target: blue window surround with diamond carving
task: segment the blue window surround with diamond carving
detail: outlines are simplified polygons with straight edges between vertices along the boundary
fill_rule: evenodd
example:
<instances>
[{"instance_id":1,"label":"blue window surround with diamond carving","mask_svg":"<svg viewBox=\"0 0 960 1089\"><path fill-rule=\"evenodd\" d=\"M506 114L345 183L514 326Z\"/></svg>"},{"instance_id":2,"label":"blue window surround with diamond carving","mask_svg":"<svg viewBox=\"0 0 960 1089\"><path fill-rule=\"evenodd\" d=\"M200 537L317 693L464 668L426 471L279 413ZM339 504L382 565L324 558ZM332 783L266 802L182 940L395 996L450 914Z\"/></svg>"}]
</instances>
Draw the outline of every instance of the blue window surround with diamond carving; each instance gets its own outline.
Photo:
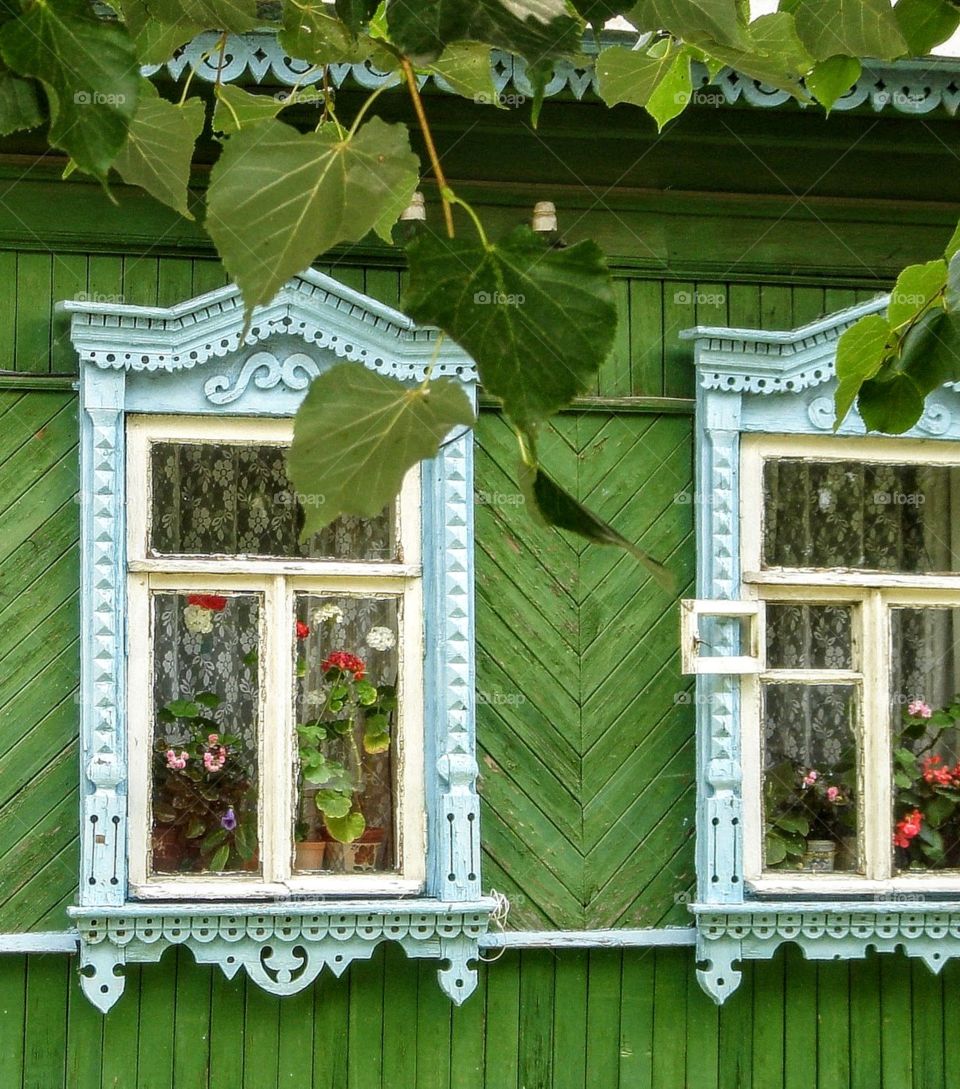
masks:
<instances>
[{"instance_id":1,"label":"blue window surround with diamond carving","mask_svg":"<svg viewBox=\"0 0 960 1089\"><path fill-rule=\"evenodd\" d=\"M309 985L325 965L340 975L352 960L368 958L381 941L396 941L411 956L440 960L439 984L459 1005L476 987L475 960L495 902L481 895L474 721L472 431L451 435L421 473L424 604L424 739L427 822L427 871L424 891L412 897L336 898L243 902L138 902L128 897L125 678L126 632L125 420L134 413L292 417L312 377L342 358L404 380L420 381L434 351L436 330L419 328L403 315L314 271L291 279L270 305L258 309L244 340L242 297L233 285L167 309L79 302L63 303L80 363L82 497L81 824L79 903L70 911L79 933L82 988L91 1001L105 1012L122 994L124 963L156 961L171 944L188 945L198 962L218 964L229 977L243 967L256 983L277 994L293 993ZM473 397L477 378L472 361L448 340L438 354L432 373L458 378Z\"/></svg>"},{"instance_id":2,"label":"blue window surround with diamond carving","mask_svg":"<svg viewBox=\"0 0 960 1089\"><path fill-rule=\"evenodd\" d=\"M697 746L697 901L690 906L696 920L698 975L702 988L720 1004L739 986L741 961L770 958L783 943L795 943L810 960L863 957L869 949L885 952L900 949L938 971L949 958L960 956L960 903L955 892L938 898L935 890L909 902L870 895L861 898L766 895L751 890L744 878L744 837L740 703L740 677L704 671L696 676ZM738 601L741 597L739 477L742 434L832 435L836 347L841 334L864 315L885 311L889 299L879 298L793 331L777 332L699 327L682 334L694 342L697 385L695 467L698 483L696 534L698 556L697 597L708 603ZM950 382L930 396L922 419L902 438L960 441L960 391ZM863 436L867 431L854 408L839 429L838 436ZM726 654L735 652L731 625L716 636Z\"/></svg>"}]
</instances>

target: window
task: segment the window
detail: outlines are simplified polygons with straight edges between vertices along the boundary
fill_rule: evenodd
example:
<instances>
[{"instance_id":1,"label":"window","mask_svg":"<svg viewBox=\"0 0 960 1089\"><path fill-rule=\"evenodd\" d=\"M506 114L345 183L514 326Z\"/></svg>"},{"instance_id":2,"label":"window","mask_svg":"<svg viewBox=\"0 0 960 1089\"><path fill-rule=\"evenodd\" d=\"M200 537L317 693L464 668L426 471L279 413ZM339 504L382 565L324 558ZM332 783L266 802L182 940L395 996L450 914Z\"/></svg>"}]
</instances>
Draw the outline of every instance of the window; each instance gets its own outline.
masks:
<instances>
[{"instance_id":1,"label":"window","mask_svg":"<svg viewBox=\"0 0 960 1089\"><path fill-rule=\"evenodd\" d=\"M681 661L694 680L697 741L697 900L690 906L695 920L699 981L719 1004L740 984L742 960L772 957L784 942L794 943L811 959L864 957L868 951L902 950L937 970L960 953L960 574L960 398L952 384L933 392L914 428L904 436L867 436L855 408L833 433L837 339L860 318L885 310L887 300L877 299L788 333L705 328L691 331L696 357L697 596L681 608Z\"/></svg>"},{"instance_id":2,"label":"window","mask_svg":"<svg viewBox=\"0 0 960 1089\"><path fill-rule=\"evenodd\" d=\"M427 367L473 390L476 369L462 350L392 310L317 272L295 276L247 327L240 293L234 285L166 309L69 301L71 337L80 357L81 562L80 857L78 903L70 909L79 937L81 986L98 1008L107 1011L124 991L124 964L154 962L174 943L231 975L243 968L253 983L279 995L300 991L326 967L338 974L388 940L411 956L436 960L441 988L458 1004L477 986L475 959L496 902L482 895L474 722L472 432L457 428L433 456L408 474L398 500L375 518L344 517L302 541L303 511L324 496L291 494L284 463L294 418L312 377L343 361L409 383L422 383Z\"/></svg>"},{"instance_id":3,"label":"window","mask_svg":"<svg viewBox=\"0 0 960 1089\"><path fill-rule=\"evenodd\" d=\"M748 436L742 441L743 591L755 596L765 609L763 671L742 676L745 799L745 878L760 890L907 891L960 886L960 772L957 739L960 650L957 505L960 500L960 453L948 445L879 439L863 440Z\"/></svg>"},{"instance_id":4,"label":"window","mask_svg":"<svg viewBox=\"0 0 960 1089\"><path fill-rule=\"evenodd\" d=\"M323 496L294 496L286 477L284 459L293 426L285 421L133 417L128 421L128 610L131 640L129 688L131 763L131 890L139 897L260 896L287 892L420 891L424 876L421 570L418 473L412 472L397 507L374 519L344 517L301 544L302 506Z\"/></svg>"}]
</instances>

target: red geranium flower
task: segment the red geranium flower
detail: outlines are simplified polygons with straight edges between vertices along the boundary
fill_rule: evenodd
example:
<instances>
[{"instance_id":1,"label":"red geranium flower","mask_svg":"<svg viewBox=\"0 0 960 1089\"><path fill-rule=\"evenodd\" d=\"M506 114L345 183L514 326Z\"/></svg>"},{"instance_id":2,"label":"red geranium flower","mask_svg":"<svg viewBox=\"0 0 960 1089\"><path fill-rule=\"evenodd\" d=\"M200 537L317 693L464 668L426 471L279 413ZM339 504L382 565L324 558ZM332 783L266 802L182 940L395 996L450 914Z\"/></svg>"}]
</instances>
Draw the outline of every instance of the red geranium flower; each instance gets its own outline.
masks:
<instances>
[{"instance_id":1,"label":"red geranium flower","mask_svg":"<svg viewBox=\"0 0 960 1089\"><path fill-rule=\"evenodd\" d=\"M296 637L301 640L307 638L310 633L310 629L308 625L301 621L296 621Z\"/></svg>"},{"instance_id":2,"label":"red geranium flower","mask_svg":"<svg viewBox=\"0 0 960 1089\"><path fill-rule=\"evenodd\" d=\"M223 611L227 604L228 598L222 595L208 594L192 594L188 596L188 605L193 605L216 612Z\"/></svg>"},{"instance_id":3,"label":"red geranium flower","mask_svg":"<svg viewBox=\"0 0 960 1089\"><path fill-rule=\"evenodd\" d=\"M919 834L923 818L922 814L917 808L897 822L894 838L894 845L901 848L908 848L913 838Z\"/></svg>"},{"instance_id":4,"label":"red geranium flower","mask_svg":"<svg viewBox=\"0 0 960 1089\"><path fill-rule=\"evenodd\" d=\"M365 673L365 664L359 657L343 651L334 651L320 664L324 673L334 669L352 673L356 681L363 680Z\"/></svg>"}]
</instances>

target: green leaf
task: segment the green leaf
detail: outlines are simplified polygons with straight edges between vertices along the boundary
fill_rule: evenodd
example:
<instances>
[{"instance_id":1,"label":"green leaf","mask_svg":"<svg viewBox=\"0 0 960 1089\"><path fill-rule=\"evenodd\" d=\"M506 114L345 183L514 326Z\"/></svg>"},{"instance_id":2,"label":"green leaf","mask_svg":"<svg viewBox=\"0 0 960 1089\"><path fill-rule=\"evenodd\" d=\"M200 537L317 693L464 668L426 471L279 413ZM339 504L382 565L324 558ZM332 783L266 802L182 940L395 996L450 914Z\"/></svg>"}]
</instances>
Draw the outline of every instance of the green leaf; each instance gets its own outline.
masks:
<instances>
[{"instance_id":1,"label":"green leaf","mask_svg":"<svg viewBox=\"0 0 960 1089\"><path fill-rule=\"evenodd\" d=\"M165 705L164 709L176 718L196 718L200 713L200 709L196 701L180 699L171 702Z\"/></svg>"},{"instance_id":2,"label":"green leaf","mask_svg":"<svg viewBox=\"0 0 960 1089\"><path fill-rule=\"evenodd\" d=\"M944 260L938 259L927 263L908 266L900 274L890 297L887 313L888 323L895 329L914 318L945 287L947 275L947 265Z\"/></svg>"},{"instance_id":3,"label":"green leaf","mask_svg":"<svg viewBox=\"0 0 960 1089\"><path fill-rule=\"evenodd\" d=\"M836 357L836 373L838 384L835 396L835 406L836 410L834 430L838 429L843 422L863 383L877 374L882 365L891 331L889 324L884 316L876 314L863 317L840 336Z\"/></svg>"},{"instance_id":4,"label":"green leaf","mask_svg":"<svg viewBox=\"0 0 960 1089\"><path fill-rule=\"evenodd\" d=\"M951 312L960 310L960 252L955 252L950 256L948 268L946 287L944 297L944 303L947 310Z\"/></svg>"},{"instance_id":5,"label":"green leaf","mask_svg":"<svg viewBox=\"0 0 960 1089\"><path fill-rule=\"evenodd\" d=\"M601 30L606 22L628 12L637 0L572 0L573 5L581 16L597 30Z\"/></svg>"},{"instance_id":6,"label":"green leaf","mask_svg":"<svg viewBox=\"0 0 960 1089\"><path fill-rule=\"evenodd\" d=\"M956 226L947 245L945 251L945 256L948 261L952 259L960 250L960 223Z\"/></svg>"},{"instance_id":7,"label":"green leaf","mask_svg":"<svg viewBox=\"0 0 960 1089\"><path fill-rule=\"evenodd\" d=\"M797 34L793 16L789 12L779 11L758 18L749 25L750 44L748 49L733 49L716 42L704 42L703 47L714 69L726 64L739 72L763 83L786 91L801 101L809 101L810 97L799 80L811 70L813 61Z\"/></svg>"},{"instance_id":8,"label":"green leaf","mask_svg":"<svg viewBox=\"0 0 960 1089\"><path fill-rule=\"evenodd\" d=\"M624 46L612 46L601 51L595 63L600 96L609 107L625 101L644 108L647 104L651 95L667 75L678 56L678 49L665 40L647 52L631 49Z\"/></svg>"},{"instance_id":9,"label":"green leaf","mask_svg":"<svg viewBox=\"0 0 960 1089\"><path fill-rule=\"evenodd\" d=\"M339 19L348 27L352 34L356 36L364 25L368 23L379 5L379 0L335 0L335 10Z\"/></svg>"},{"instance_id":10,"label":"green leaf","mask_svg":"<svg viewBox=\"0 0 960 1089\"><path fill-rule=\"evenodd\" d=\"M889 377L868 379L861 386L858 399L858 410L868 430L891 434L900 434L914 426L923 414L924 400L911 378L904 373L896 373Z\"/></svg>"},{"instance_id":11,"label":"green leaf","mask_svg":"<svg viewBox=\"0 0 960 1089\"><path fill-rule=\"evenodd\" d=\"M859 78L862 70L861 64L858 59L841 55L835 55L819 62L815 66L805 77L806 87L819 103L829 112L839 98L846 94Z\"/></svg>"},{"instance_id":12,"label":"green leaf","mask_svg":"<svg viewBox=\"0 0 960 1089\"><path fill-rule=\"evenodd\" d=\"M664 29L680 40L695 44L707 41L712 41L731 48L749 50L750 42L739 19L735 0L640 0L628 15L629 21L642 31Z\"/></svg>"},{"instance_id":13,"label":"green leaf","mask_svg":"<svg viewBox=\"0 0 960 1089\"><path fill-rule=\"evenodd\" d=\"M230 845L224 844L216 851L211 860L209 866L209 870L214 871L223 871L227 864L230 853Z\"/></svg>"},{"instance_id":14,"label":"green leaf","mask_svg":"<svg viewBox=\"0 0 960 1089\"><path fill-rule=\"evenodd\" d=\"M49 143L64 150L81 169L103 180L126 139L128 127L137 107L140 78L136 53L129 35L121 25L96 17L84 0L49 0L31 5L22 15L0 27L0 52L6 64L21 75L35 77L43 83L47 95L50 113Z\"/></svg>"},{"instance_id":15,"label":"green leaf","mask_svg":"<svg viewBox=\"0 0 960 1089\"><path fill-rule=\"evenodd\" d=\"M390 734L384 731L378 732L365 732L363 739L363 747L365 752L369 754L378 754L388 751L391 743Z\"/></svg>"},{"instance_id":16,"label":"green leaf","mask_svg":"<svg viewBox=\"0 0 960 1089\"><path fill-rule=\"evenodd\" d=\"M898 0L893 10L901 33L906 42L910 57L919 57L928 54L938 45L950 39L960 24L960 8L946 0Z\"/></svg>"},{"instance_id":17,"label":"green leaf","mask_svg":"<svg viewBox=\"0 0 960 1089\"><path fill-rule=\"evenodd\" d=\"M229 139L210 176L207 227L227 270L242 290L248 313L256 306L267 303L290 277L303 270L320 254L339 242L358 241L372 229L389 230L410 200L419 180L419 161L410 149L406 126L372 118L351 138L341 138L330 123L319 131L304 134L274 119L251 125Z\"/></svg>"},{"instance_id":18,"label":"green leaf","mask_svg":"<svg viewBox=\"0 0 960 1089\"><path fill-rule=\"evenodd\" d=\"M518 227L502 241L491 244L421 235L408 244L409 281L402 307L417 321L439 326L475 359L485 391L501 398L508 414L520 424L544 418L586 390L612 346L617 320L611 280L599 247L589 240L561 250L553 250L527 227Z\"/></svg>"},{"instance_id":19,"label":"green leaf","mask_svg":"<svg viewBox=\"0 0 960 1089\"><path fill-rule=\"evenodd\" d=\"M0 136L5 136L16 131L26 130L39 126L45 119L39 96L39 85L32 79L26 79L12 72L4 65L0 65Z\"/></svg>"},{"instance_id":20,"label":"green leaf","mask_svg":"<svg viewBox=\"0 0 960 1089\"><path fill-rule=\"evenodd\" d=\"M293 441L288 456L288 473L296 491L319 498L305 508L304 539L345 513L374 518L398 494L404 474L419 460L435 455L441 441L455 425L470 427L475 421L468 399L456 380L437 378L425 386L408 387L394 379L370 371L358 363L338 364L315 380L296 415Z\"/></svg>"},{"instance_id":21,"label":"green leaf","mask_svg":"<svg viewBox=\"0 0 960 1089\"><path fill-rule=\"evenodd\" d=\"M667 72L647 99L646 108L657 124L658 130L662 130L666 123L682 113L692 96L691 56L684 49L674 60Z\"/></svg>"},{"instance_id":22,"label":"green leaf","mask_svg":"<svg viewBox=\"0 0 960 1089\"><path fill-rule=\"evenodd\" d=\"M146 5L151 15L171 26L186 23L199 26L206 30L221 30L236 33L242 33L252 29L260 22L257 11L257 0L146 0Z\"/></svg>"},{"instance_id":23,"label":"green leaf","mask_svg":"<svg viewBox=\"0 0 960 1089\"><path fill-rule=\"evenodd\" d=\"M900 32L890 0L780 0L780 10L790 12L795 16L797 32L808 50L816 60L824 60L839 54L855 57L890 59L901 56L908 51L907 44Z\"/></svg>"},{"instance_id":24,"label":"green leaf","mask_svg":"<svg viewBox=\"0 0 960 1089\"><path fill-rule=\"evenodd\" d=\"M201 844L201 851L207 853L226 841L228 837L228 833L226 829L218 827L204 838Z\"/></svg>"},{"instance_id":25,"label":"green leaf","mask_svg":"<svg viewBox=\"0 0 960 1089\"><path fill-rule=\"evenodd\" d=\"M542 469L521 465L520 473L522 486L530 501L532 511L547 525L575 533L594 543L613 546L626 550L647 568L658 582L666 588L671 588L674 580L669 570L623 536L614 528L587 509L552 480Z\"/></svg>"},{"instance_id":26,"label":"green leaf","mask_svg":"<svg viewBox=\"0 0 960 1089\"><path fill-rule=\"evenodd\" d=\"M254 94L232 84L222 84L215 88L216 104L213 117L213 131L226 135L233 135L242 128L257 122L274 118L288 103L285 95ZM319 100L323 97L319 92L312 88L308 91L309 97ZM297 101L301 100L302 92L297 92Z\"/></svg>"},{"instance_id":27,"label":"green leaf","mask_svg":"<svg viewBox=\"0 0 960 1089\"><path fill-rule=\"evenodd\" d=\"M791 833L797 833L803 836L808 835L810 827L809 820L805 817L798 815L784 815L776 818L773 822L778 829Z\"/></svg>"},{"instance_id":28,"label":"green leaf","mask_svg":"<svg viewBox=\"0 0 960 1089\"><path fill-rule=\"evenodd\" d=\"M922 316L907 334L902 343L899 356L894 362L894 367L909 377L916 387L922 398L946 382L960 380L960 312L947 313L939 306L934 306Z\"/></svg>"},{"instance_id":29,"label":"green leaf","mask_svg":"<svg viewBox=\"0 0 960 1089\"><path fill-rule=\"evenodd\" d=\"M193 839L198 838L204 834L205 828L204 822L198 818L194 817L189 821L185 835L189 839Z\"/></svg>"},{"instance_id":30,"label":"green leaf","mask_svg":"<svg viewBox=\"0 0 960 1089\"><path fill-rule=\"evenodd\" d=\"M765 846L764 850L765 858L765 862L767 866L773 866L777 865L785 860L787 856L787 848L782 838L771 832L768 832L765 838Z\"/></svg>"},{"instance_id":31,"label":"green leaf","mask_svg":"<svg viewBox=\"0 0 960 1089\"><path fill-rule=\"evenodd\" d=\"M424 70L444 79L454 92L479 104L503 105L505 96L501 96L494 83L491 49L485 44L477 42L460 42L449 45L437 60L425 66Z\"/></svg>"},{"instance_id":32,"label":"green leaf","mask_svg":"<svg viewBox=\"0 0 960 1089\"><path fill-rule=\"evenodd\" d=\"M933 827L939 828L942 823L953 814L957 807L957 798L939 794L927 802L924 808L924 815Z\"/></svg>"},{"instance_id":33,"label":"green leaf","mask_svg":"<svg viewBox=\"0 0 960 1089\"><path fill-rule=\"evenodd\" d=\"M221 698L217 693L209 691L206 691L195 694L194 701L205 707L212 708L218 708L222 701Z\"/></svg>"},{"instance_id":34,"label":"green leaf","mask_svg":"<svg viewBox=\"0 0 960 1089\"><path fill-rule=\"evenodd\" d=\"M151 13L147 0L113 0L113 6L118 8L134 44L138 57L143 64L162 64L170 58L177 49L191 40L204 30L203 25L180 18L173 24L165 23Z\"/></svg>"},{"instance_id":35,"label":"green leaf","mask_svg":"<svg viewBox=\"0 0 960 1089\"><path fill-rule=\"evenodd\" d=\"M507 52L519 54L534 64L544 61L577 54L580 48L583 23L567 0L434 0L428 4L420 0L387 0L387 24L391 41L418 63L424 63L439 56L448 44L465 40L483 42Z\"/></svg>"},{"instance_id":36,"label":"green leaf","mask_svg":"<svg viewBox=\"0 0 960 1089\"><path fill-rule=\"evenodd\" d=\"M400 64L395 56L366 35L357 38L346 24L332 13L330 5L322 0L312 2L284 4L283 26L278 35L279 44L292 56L315 65L348 63L355 64L369 60L378 71L389 72Z\"/></svg>"},{"instance_id":37,"label":"green leaf","mask_svg":"<svg viewBox=\"0 0 960 1089\"><path fill-rule=\"evenodd\" d=\"M324 815L324 823L331 835L341 843L350 843L360 838L366 827L366 823L363 814L358 811L353 811L342 817L337 818Z\"/></svg>"},{"instance_id":38,"label":"green leaf","mask_svg":"<svg viewBox=\"0 0 960 1089\"><path fill-rule=\"evenodd\" d=\"M203 127L206 110L201 99L192 96L179 106L162 99L147 79L142 81L138 108L129 128L126 144L112 165L127 184L140 186L156 199L173 208L188 219L194 218L188 207L188 186L195 142Z\"/></svg>"},{"instance_id":39,"label":"green leaf","mask_svg":"<svg viewBox=\"0 0 960 1089\"><path fill-rule=\"evenodd\" d=\"M317 790L315 797L315 803L318 810L328 818L343 818L350 812L352 805L352 798L351 794L330 790Z\"/></svg>"}]
</instances>

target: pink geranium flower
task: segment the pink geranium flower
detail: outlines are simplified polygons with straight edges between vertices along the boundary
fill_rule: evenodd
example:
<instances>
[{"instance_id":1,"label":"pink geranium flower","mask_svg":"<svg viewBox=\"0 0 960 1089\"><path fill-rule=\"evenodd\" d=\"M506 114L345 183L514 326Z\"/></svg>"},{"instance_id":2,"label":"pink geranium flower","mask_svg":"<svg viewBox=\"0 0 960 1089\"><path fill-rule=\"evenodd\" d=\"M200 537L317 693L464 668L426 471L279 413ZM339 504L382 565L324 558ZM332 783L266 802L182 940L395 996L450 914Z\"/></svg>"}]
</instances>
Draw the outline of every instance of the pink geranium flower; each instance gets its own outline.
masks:
<instances>
[{"instance_id":1,"label":"pink geranium flower","mask_svg":"<svg viewBox=\"0 0 960 1089\"><path fill-rule=\"evenodd\" d=\"M928 719L932 716L932 710L924 700L918 698L913 700L908 704L907 711L910 716Z\"/></svg>"}]
</instances>

